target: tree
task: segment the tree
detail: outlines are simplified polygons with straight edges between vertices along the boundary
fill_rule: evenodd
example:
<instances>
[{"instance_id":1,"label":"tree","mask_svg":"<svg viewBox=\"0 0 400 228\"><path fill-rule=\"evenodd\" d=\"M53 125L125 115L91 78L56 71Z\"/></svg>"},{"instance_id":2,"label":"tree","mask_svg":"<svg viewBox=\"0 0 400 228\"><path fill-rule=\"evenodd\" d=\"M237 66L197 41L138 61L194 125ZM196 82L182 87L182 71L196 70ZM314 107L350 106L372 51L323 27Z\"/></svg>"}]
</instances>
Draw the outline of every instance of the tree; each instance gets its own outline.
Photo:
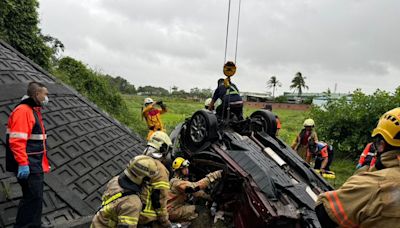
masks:
<instances>
[{"instance_id":1,"label":"tree","mask_svg":"<svg viewBox=\"0 0 400 228\"><path fill-rule=\"evenodd\" d=\"M303 77L301 73L302 72L297 72L295 76L292 80L292 85L291 83L290 89L293 89L298 91L298 96L301 96L303 88L308 89L308 87L305 83L305 81L306 77Z\"/></svg>"},{"instance_id":2,"label":"tree","mask_svg":"<svg viewBox=\"0 0 400 228\"><path fill-rule=\"evenodd\" d=\"M59 40L50 36L44 36L38 26L39 22L39 18L37 10L39 6L38 0L28 0L20 1L4 0L0 2L0 39L2 39L18 50L20 52L31 59L40 66L49 70L52 63L52 56L56 54L56 52L65 48ZM48 41L50 43L46 45Z\"/></svg>"},{"instance_id":3,"label":"tree","mask_svg":"<svg viewBox=\"0 0 400 228\"><path fill-rule=\"evenodd\" d=\"M373 95L368 95L361 92L361 90L357 90L349 97L344 97L337 99L332 99L321 107L315 106L311 109L311 116L315 121L318 133L318 137L330 143L335 149L335 156L342 157L350 157L354 158L358 157L360 153L367 143L371 141L371 132L375 127L381 115L394 108L400 106L400 88L394 93L390 93L385 91L377 90Z\"/></svg>"},{"instance_id":4,"label":"tree","mask_svg":"<svg viewBox=\"0 0 400 228\"><path fill-rule=\"evenodd\" d=\"M178 87L174 85L172 88L172 92L171 93L177 92L178 91Z\"/></svg>"},{"instance_id":5,"label":"tree","mask_svg":"<svg viewBox=\"0 0 400 228\"><path fill-rule=\"evenodd\" d=\"M275 98L275 95L274 97L275 93L276 87L280 87L283 85L277 80L276 76L272 76L267 82L267 87L269 88L273 88L273 98Z\"/></svg>"}]
</instances>

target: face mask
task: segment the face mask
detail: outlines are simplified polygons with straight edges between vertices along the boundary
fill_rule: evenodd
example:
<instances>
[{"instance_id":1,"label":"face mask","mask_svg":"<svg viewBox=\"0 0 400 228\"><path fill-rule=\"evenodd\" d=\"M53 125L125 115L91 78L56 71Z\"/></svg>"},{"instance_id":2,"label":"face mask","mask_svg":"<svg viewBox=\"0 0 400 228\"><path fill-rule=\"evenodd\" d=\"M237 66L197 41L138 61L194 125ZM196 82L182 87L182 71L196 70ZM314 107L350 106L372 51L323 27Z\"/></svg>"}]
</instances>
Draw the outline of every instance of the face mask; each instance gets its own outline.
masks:
<instances>
[{"instance_id":1,"label":"face mask","mask_svg":"<svg viewBox=\"0 0 400 228\"><path fill-rule=\"evenodd\" d=\"M48 96L45 96L45 100L42 101L41 105L43 106L47 106L49 101Z\"/></svg>"}]
</instances>

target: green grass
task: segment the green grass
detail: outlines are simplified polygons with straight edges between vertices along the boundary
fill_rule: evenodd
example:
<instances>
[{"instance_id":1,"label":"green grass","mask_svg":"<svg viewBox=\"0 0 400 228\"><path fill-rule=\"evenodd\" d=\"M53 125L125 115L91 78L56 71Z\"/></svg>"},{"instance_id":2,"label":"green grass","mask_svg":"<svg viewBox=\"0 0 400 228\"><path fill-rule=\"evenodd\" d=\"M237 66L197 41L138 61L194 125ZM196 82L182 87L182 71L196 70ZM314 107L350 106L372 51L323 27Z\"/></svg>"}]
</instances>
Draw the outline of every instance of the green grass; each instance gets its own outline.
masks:
<instances>
[{"instance_id":1,"label":"green grass","mask_svg":"<svg viewBox=\"0 0 400 228\"><path fill-rule=\"evenodd\" d=\"M194 112L204 107L203 102L197 102L190 100L179 99L163 97L164 98L157 97L153 97L154 100L162 100L168 106L168 112L162 115L162 119L168 133L170 133L178 123L183 122L185 119L190 117ZM279 117L283 127L279 133L279 137L290 146L297 134L302 128L303 121L310 116L308 112L292 110L284 110L276 109L278 110L273 110ZM146 136L148 132L145 120L142 119L141 114L142 105L144 97L140 96L129 96L125 95L124 98L128 105L129 112L132 113L132 121L128 126L135 132L144 137ZM334 181L328 180L335 188L342 186L341 185L346 181L348 177L352 175L355 169L355 165L353 161L347 160L334 160L330 168L336 173L336 178ZM251 116L249 115L257 109L244 107L244 116Z\"/></svg>"},{"instance_id":2,"label":"green grass","mask_svg":"<svg viewBox=\"0 0 400 228\"><path fill-rule=\"evenodd\" d=\"M350 160L340 159L336 159L338 160L333 160L331 167L331 170L335 172L336 176L336 179L333 181L328 181L336 188L340 187L350 176L352 176L355 170L356 163L355 165L354 162Z\"/></svg>"}]
</instances>

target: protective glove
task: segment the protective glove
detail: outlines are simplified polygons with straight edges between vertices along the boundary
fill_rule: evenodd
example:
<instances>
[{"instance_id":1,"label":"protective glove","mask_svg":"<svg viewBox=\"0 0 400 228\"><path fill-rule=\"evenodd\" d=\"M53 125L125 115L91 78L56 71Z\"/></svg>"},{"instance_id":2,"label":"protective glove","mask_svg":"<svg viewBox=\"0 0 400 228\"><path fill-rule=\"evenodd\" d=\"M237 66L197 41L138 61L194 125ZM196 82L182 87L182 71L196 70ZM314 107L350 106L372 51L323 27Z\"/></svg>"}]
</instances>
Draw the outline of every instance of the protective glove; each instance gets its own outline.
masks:
<instances>
[{"instance_id":1,"label":"protective glove","mask_svg":"<svg viewBox=\"0 0 400 228\"><path fill-rule=\"evenodd\" d=\"M362 167L362 164L358 163L356 167L356 169L358 169Z\"/></svg>"},{"instance_id":2,"label":"protective glove","mask_svg":"<svg viewBox=\"0 0 400 228\"><path fill-rule=\"evenodd\" d=\"M219 171L215 171L210 173L205 176L209 179L210 183L212 183L218 179L219 179L223 176L222 175L223 170L217 170Z\"/></svg>"},{"instance_id":3,"label":"protective glove","mask_svg":"<svg viewBox=\"0 0 400 228\"><path fill-rule=\"evenodd\" d=\"M20 166L18 167L18 171L17 178L20 179L27 179L30 173L30 170L28 165L24 165L26 166Z\"/></svg>"}]
</instances>

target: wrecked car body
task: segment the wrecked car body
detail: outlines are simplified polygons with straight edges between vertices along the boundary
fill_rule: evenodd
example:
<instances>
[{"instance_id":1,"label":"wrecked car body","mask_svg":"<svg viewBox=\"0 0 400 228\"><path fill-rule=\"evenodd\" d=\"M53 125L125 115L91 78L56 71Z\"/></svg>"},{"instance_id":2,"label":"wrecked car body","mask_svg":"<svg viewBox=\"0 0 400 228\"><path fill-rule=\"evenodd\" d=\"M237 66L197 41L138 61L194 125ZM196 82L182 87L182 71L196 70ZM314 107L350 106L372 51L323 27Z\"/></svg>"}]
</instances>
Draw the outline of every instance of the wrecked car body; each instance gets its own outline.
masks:
<instances>
[{"instance_id":1,"label":"wrecked car body","mask_svg":"<svg viewBox=\"0 0 400 228\"><path fill-rule=\"evenodd\" d=\"M225 216L229 218L235 227L321 227L314 210L315 202L318 194L333 189L323 178L316 173L288 146L281 140L275 136L276 130L276 124L275 115L265 110L254 111L248 119L240 121L233 119L228 121L217 118L215 114L207 110L199 110L183 123L179 124L171 134L174 145L173 155L183 156L191 161L191 172L197 179L212 171L220 169L224 170L224 178L213 189L211 194L219 210L224 212Z\"/></svg>"}]
</instances>

